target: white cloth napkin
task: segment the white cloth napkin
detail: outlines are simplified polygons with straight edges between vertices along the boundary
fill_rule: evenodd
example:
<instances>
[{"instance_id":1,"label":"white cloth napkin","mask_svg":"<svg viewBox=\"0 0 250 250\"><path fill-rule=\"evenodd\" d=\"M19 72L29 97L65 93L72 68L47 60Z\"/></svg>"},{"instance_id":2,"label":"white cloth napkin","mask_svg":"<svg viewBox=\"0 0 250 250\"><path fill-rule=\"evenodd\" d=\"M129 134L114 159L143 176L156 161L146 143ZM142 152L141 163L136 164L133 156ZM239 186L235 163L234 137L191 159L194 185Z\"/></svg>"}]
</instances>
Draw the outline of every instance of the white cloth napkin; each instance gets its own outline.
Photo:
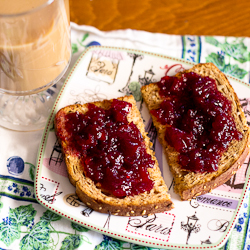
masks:
<instances>
[{"instance_id":1,"label":"white cloth napkin","mask_svg":"<svg viewBox=\"0 0 250 250\"><path fill-rule=\"evenodd\" d=\"M139 247L133 244L119 241L84 228L56 215L46 209L36 202L34 195L33 182L37 155L43 131L29 132L16 132L0 127L0 225L0 249L82 249L86 250L101 249L150 249L146 247ZM68 72L78 57L88 46L97 45L120 47L137 49L198 62L214 61L224 71L249 83L250 59L250 38L182 36L171 35L132 30L119 30L107 32L103 32L91 26L80 26L71 22L71 36L73 56ZM230 249L250 249L247 225L249 213L247 197L235 228L229 241L225 248Z\"/></svg>"}]
</instances>

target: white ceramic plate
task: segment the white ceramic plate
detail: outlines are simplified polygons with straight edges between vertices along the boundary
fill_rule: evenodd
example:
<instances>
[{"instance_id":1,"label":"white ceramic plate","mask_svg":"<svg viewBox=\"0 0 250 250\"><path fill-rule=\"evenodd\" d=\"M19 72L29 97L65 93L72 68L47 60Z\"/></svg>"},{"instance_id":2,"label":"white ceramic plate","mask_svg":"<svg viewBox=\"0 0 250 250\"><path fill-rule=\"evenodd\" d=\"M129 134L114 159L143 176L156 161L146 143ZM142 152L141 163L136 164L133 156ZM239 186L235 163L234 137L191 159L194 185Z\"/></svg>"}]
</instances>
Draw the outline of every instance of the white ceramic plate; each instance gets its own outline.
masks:
<instances>
[{"instance_id":1,"label":"white ceramic plate","mask_svg":"<svg viewBox=\"0 0 250 250\"><path fill-rule=\"evenodd\" d=\"M169 171L162 149L157 139L148 111L145 106L140 100L140 87L150 82L157 81L166 74L173 75L180 70L192 67L192 63L178 59L170 58L166 56L141 51L118 48L96 46L88 49L82 54L74 66L63 86L50 115L44 132L38 155L35 189L38 202L47 208L62 216L91 229L121 240L158 248L179 249L210 249L217 248L224 244L233 228L249 184L248 163L244 164L234 177L229 181L208 194L200 196L195 200L181 202L178 195L173 192L172 181L172 176ZM78 200L75 194L75 189L70 183L67 177L66 167L62 159L62 155L53 128L53 119L56 112L61 108L69 104L90 102L119 97L129 93L133 94L138 101L137 103L154 146L161 170L166 183L170 191L175 208L169 212L154 214L148 217L122 217L99 213L94 211ZM234 78L228 77L240 99L247 98L250 89L249 85Z\"/></svg>"}]
</instances>

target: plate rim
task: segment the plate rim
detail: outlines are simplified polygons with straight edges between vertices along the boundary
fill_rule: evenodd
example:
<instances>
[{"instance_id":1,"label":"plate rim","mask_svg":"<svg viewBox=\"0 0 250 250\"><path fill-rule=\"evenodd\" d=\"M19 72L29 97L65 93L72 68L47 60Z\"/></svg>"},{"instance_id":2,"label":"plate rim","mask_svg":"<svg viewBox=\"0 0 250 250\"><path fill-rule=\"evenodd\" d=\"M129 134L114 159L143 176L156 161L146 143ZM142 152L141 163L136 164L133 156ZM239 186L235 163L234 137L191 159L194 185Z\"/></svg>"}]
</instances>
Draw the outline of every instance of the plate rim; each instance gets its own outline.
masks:
<instances>
[{"instance_id":1,"label":"plate rim","mask_svg":"<svg viewBox=\"0 0 250 250\"><path fill-rule=\"evenodd\" d=\"M48 138L51 123L55 115L58 110L58 105L60 101L66 87L72 76L77 69L80 63L89 52L96 49L101 49L116 50L128 52L134 52L139 54L143 54L160 58L171 60L175 62L181 62L187 65L193 66L197 64L186 60L165 55L158 53L146 51L135 49L111 46L90 46L80 54L67 76L60 90L48 117L46 125L44 129L40 145L39 146L36 164L35 185L35 197L39 204L65 218L88 228L96 232L110 236L110 237L129 242L136 244L152 247L166 248L173 249L212 249L217 248L223 245L229 236L235 224L240 210L249 187L250 181L249 174L250 176L250 169L248 168L246 179L242 192L239 198L237 208L234 210L232 218L230 221L230 226L226 230L218 241L208 246L208 245L200 246L202 245L188 245L164 242L160 242L152 239L147 240L138 236L134 237L130 235L124 233L121 235L114 230L106 229L100 226L83 220L75 217L73 214L70 216L59 211L53 204L48 204L41 199L40 198L40 191L39 187L41 178L40 179L42 168L42 163ZM250 84L243 81L227 74L225 74L227 78L231 79L250 88Z\"/></svg>"}]
</instances>

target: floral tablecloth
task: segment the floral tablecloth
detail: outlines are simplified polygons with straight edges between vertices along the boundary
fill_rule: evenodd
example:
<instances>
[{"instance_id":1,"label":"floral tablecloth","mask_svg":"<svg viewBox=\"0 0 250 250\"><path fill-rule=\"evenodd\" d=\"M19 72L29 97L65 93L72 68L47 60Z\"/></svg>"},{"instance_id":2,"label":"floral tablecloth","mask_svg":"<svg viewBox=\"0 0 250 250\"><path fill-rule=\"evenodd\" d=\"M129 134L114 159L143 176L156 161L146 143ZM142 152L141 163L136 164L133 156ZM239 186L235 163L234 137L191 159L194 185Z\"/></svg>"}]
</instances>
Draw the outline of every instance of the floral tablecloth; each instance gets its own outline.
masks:
<instances>
[{"instance_id":1,"label":"floral tablecloth","mask_svg":"<svg viewBox=\"0 0 250 250\"><path fill-rule=\"evenodd\" d=\"M37 154L43 131L29 132L18 132L0 128L0 225L0 249L79 249L90 250L95 249L99 250L142 249L155 249L118 240L90 230L63 218L44 208L36 201L34 193L34 177ZM112 46L136 49L147 51L196 62L212 62L222 71L246 82L250 82L250 38L222 37L179 36L154 33L132 30L120 30L108 32L102 32L93 27L87 26L81 26L71 23L71 35L73 56L69 71L80 54L88 47L94 45ZM247 193L235 226L226 244L222 249L250 249L250 230L248 226L249 216L249 195ZM244 105L245 114L250 117L250 99ZM64 78L58 85L62 84Z\"/></svg>"}]
</instances>

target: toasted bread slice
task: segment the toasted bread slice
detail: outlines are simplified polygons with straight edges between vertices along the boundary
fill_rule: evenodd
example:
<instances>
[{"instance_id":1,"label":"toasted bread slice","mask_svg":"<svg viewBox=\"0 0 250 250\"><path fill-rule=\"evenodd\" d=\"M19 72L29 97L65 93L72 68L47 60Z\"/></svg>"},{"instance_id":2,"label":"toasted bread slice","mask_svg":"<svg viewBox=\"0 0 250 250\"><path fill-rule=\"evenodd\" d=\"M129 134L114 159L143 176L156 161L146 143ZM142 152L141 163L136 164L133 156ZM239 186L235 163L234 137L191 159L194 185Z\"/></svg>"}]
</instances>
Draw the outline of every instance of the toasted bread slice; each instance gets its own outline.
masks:
<instances>
[{"instance_id":1,"label":"toasted bread slice","mask_svg":"<svg viewBox=\"0 0 250 250\"><path fill-rule=\"evenodd\" d=\"M153 188L148 192L141 193L133 196L127 196L124 198L118 198L108 194L98 186L89 178L85 176L80 158L73 155L71 150L68 146L68 142L58 135L62 133L67 136L67 132L65 129L65 115L71 112L87 113L88 108L87 104L81 105L77 104L65 107L58 111L55 117L55 129L62 148L70 182L76 187L76 193L79 198L92 209L102 213L110 213L114 215L127 216L134 216L145 215L169 210L173 208L173 204L168 193L168 189L163 179L156 159L154 153L150 148L151 144L150 140L145 131L143 122L139 111L136 106L136 102L133 96L126 96L117 99L131 103L132 107L127 116L128 122L132 122L136 125L144 139L146 147L147 153L150 154L155 163L153 168L147 168L150 178L154 183ZM91 103L104 109L109 109L112 100L105 100L103 101ZM59 129L61 133L57 133Z\"/></svg>"},{"instance_id":2,"label":"toasted bread slice","mask_svg":"<svg viewBox=\"0 0 250 250\"><path fill-rule=\"evenodd\" d=\"M183 73L194 72L204 77L207 76L216 80L216 84L219 91L231 101L232 105L232 114L238 131L243 135L241 140L233 140L226 151L220 159L219 163L218 170L214 172L206 172L200 173L183 170L178 161L179 153L174 148L169 145L164 138L165 134L166 126L158 122L156 118L151 114L154 125L158 132L158 137L161 144L165 150L165 153L169 166L174 178L174 189L177 194L179 194L182 200L188 200L199 195L204 194L221 185L231 178L242 165L249 152L249 138L250 130L247 124L246 119L237 96L225 75L212 63L206 63L202 64L198 64L190 69L179 73L176 75L179 79ZM162 101L162 99L159 94L159 89L156 83L152 83L142 87L142 96L149 110L157 109Z\"/></svg>"}]
</instances>

